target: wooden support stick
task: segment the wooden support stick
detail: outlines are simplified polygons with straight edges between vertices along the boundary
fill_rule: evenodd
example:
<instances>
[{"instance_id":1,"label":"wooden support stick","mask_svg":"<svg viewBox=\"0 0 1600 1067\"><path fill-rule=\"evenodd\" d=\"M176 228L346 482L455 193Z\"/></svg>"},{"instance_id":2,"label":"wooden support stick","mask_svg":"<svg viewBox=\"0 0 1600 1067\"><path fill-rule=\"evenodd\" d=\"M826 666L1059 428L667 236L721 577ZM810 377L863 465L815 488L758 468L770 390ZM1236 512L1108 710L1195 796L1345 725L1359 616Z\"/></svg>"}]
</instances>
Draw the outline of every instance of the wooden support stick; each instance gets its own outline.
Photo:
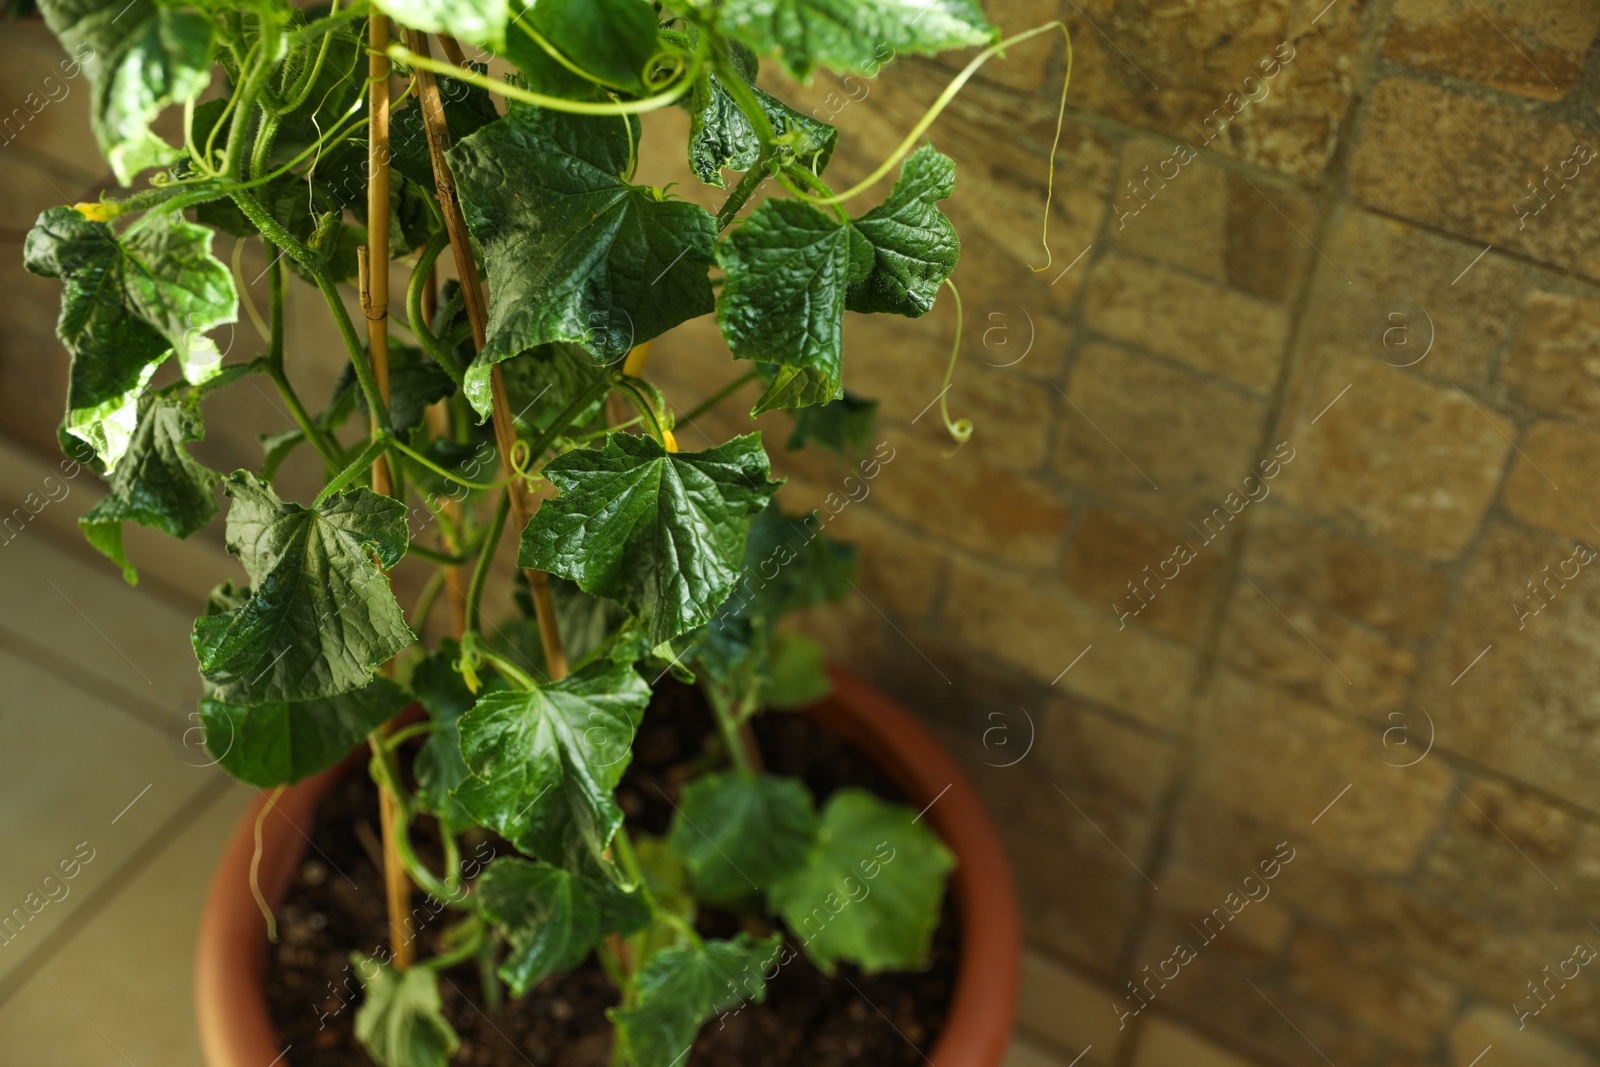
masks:
<instances>
[{"instance_id":1,"label":"wooden support stick","mask_svg":"<svg viewBox=\"0 0 1600 1067\"><path fill-rule=\"evenodd\" d=\"M438 86L432 72L418 67L414 72L434 172L437 198L445 219L476 351L481 351L486 341L487 307L455 185L445 154L451 143ZM500 367L491 369L492 419L503 471L508 478L512 518L519 534L532 516L525 488L515 471L512 458L516 437ZM524 569L533 598L550 680L560 680L569 672L557 625L547 576L543 571ZM425 57L431 55L426 35L408 29L408 45L415 54Z\"/></svg>"}]
</instances>

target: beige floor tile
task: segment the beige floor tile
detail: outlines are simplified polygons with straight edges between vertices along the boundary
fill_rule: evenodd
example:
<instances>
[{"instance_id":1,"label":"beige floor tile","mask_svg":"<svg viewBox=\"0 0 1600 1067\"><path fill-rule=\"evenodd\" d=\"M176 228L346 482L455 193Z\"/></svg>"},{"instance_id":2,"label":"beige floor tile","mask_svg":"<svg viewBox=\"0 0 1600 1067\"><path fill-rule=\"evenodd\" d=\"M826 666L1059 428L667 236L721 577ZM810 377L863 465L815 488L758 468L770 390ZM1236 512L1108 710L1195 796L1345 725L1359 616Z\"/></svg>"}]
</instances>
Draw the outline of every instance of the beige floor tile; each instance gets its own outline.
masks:
<instances>
[{"instance_id":1,"label":"beige floor tile","mask_svg":"<svg viewBox=\"0 0 1600 1067\"><path fill-rule=\"evenodd\" d=\"M1014 1039L1008 1051L1003 1067L1063 1067L1067 1061L1042 1046L1030 1042L1025 1038L1019 1037Z\"/></svg>"},{"instance_id":2,"label":"beige floor tile","mask_svg":"<svg viewBox=\"0 0 1600 1067\"><path fill-rule=\"evenodd\" d=\"M0 922L20 907L27 918L0 932L0 972L1 978L42 945L50 932L71 919L76 909L183 804L221 772L187 765L169 746L162 733L28 661L0 649L0 793L0 914ZM61 879L60 863L71 863L78 856L72 880Z\"/></svg>"},{"instance_id":3,"label":"beige floor tile","mask_svg":"<svg viewBox=\"0 0 1600 1067\"><path fill-rule=\"evenodd\" d=\"M101 681L115 684L141 705L140 714L159 717L198 695L199 685L190 637L193 617L145 591L127 586L111 565L100 568L55 546L50 538L23 534L0 548L0 602L11 607L0 618L0 625L12 639L6 642L13 650L50 665L58 673L79 669ZM218 581L229 574L218 572Z\"/></svg>"},{"instance_id":4,"label":"beige floor tile","mask_svg":"<svg viewBox=\"0 0 1600 1067\"><path fill-rule=\"evenodd\" d=\"M1221 1049L1183 1027L1158 1018L1152 1020L1143 1027L1139 1040L1138 1050L1133 1061L1133 1067L1254 1067L1251 1061L1243 1059Z\"/></svg>"},{"instance_id":5,"label":"beige floor tile","mask_svg":"<svg viewBox=\"0 0 1600 1067\"><path fill-rule=\"evenodd\" d=\"M1028 951L1024 954L1019 1026L1074 1054L1092 1045L1093 1052L1085 1058L1084 1063L1112 1063L1126 1033L1119 1031L1113 1006L1114 996L1076 972L1036 952Z\"/></svg>"},{"instance_id":6,"label":"beige floor tile","mask_svg":"<svg viewBox=\"0 0 1600 1067\"><path fill-rule=\"evenodd\" d=\"M21 988L0 1010L0 1066L50 1064L77 1067L200 1067L192 1004L193 954L200 913L214 866L226 838L253 793L246 787L228 784L211 804Z\"/></svg>"}]
</instances>

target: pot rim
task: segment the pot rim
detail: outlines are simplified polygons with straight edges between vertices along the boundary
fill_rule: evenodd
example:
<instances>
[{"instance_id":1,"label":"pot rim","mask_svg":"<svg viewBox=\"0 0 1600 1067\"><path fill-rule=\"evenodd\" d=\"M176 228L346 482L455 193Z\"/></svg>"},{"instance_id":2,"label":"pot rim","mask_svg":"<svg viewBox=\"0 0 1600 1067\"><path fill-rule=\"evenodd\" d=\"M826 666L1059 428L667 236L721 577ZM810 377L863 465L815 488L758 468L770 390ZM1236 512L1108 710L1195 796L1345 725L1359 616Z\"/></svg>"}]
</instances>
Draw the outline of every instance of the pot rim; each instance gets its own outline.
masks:
<instances>
[{"instance_id":1,"label":"pot rim","mask_svg":"<svg viewBox=\"0 0 1600 1067\"><path fill-rule=\"evenodd\" d=\"M949 885L962 924L956 986L944 1029L932 1050L917 1049L926 1061L943 1067L1000 1067L1009 1043L1020 983L1020 923L1009 866L995 828L970 782L949 754L909 713L860 678L832 667L833 693L803 713L864 749L907 794L958 857ZM271 1022L263 987L268 952L261 916L246 886L254 849L255 821L267 798L264 793L241 817L225 847L208 893L196 953L196 1014L203 1055L207 1067L271 1067L285 1062L292 1049L282 1047ZM263 850L257 878L264 896L275 909L287 893L310 839L300 826L309 822L326 791L360 758L354 754L343 763L286 789L262 826Z\"/></svg>"}]
</instances>

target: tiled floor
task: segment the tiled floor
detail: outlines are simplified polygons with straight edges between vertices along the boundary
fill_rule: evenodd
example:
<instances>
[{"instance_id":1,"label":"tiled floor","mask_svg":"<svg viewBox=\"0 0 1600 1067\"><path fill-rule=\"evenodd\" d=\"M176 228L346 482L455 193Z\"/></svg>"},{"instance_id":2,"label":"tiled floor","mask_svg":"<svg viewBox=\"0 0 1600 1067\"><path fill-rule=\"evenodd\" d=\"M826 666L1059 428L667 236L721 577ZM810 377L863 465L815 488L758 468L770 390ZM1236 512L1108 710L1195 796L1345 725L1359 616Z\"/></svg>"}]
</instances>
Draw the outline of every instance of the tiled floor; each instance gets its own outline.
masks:
<instances>
[{"instance_id":1,"label":"tiled floor","mask_svg":"<svg viewBox=\"0 0 1600 1067\"><path fill-rule=\"evenodd\" d=\"M192 1010L192 959L198 918L216 857L252 791L231 781L182 744L197 687L188 637L191 621L207 590L231 565L220 550L198 543L180 543L130 526L127 542L143 578L135 589L84 544L75 521L100 493L88 472L64 480L57 468L0 441L0 518L13 517L0 534L0 922L17 908L30 918L0 929L0 1067L200 1067ZM1171 1025L1148 1026L1136 1055L1124 1049L1106 991L1062 966L1030 951L1025 963L1020 1028L1006 1067L1248 1067Z\"/></svg>"},{"instance_id":2,"label":"tiled floor","mask_svg":"<svg viewBox=\"0 0 1600 1067\"><path fill-rule=\"evenodd\" d=\"M98 492L87 472L71 479L24 455L0 449L0 503L12 521L0 536L0 884L0 954L0 1065L198 1065L199 1055L192 1022L191 963L198 914L221 843L251 794L182 749L183 719L196 688L187 634L203 589L184 575L193 552L167 552L135 590L126 586L116 571L79 547L75 520ZM39 513L19 530L15 508Z\"/></svg>"}]
</instances>

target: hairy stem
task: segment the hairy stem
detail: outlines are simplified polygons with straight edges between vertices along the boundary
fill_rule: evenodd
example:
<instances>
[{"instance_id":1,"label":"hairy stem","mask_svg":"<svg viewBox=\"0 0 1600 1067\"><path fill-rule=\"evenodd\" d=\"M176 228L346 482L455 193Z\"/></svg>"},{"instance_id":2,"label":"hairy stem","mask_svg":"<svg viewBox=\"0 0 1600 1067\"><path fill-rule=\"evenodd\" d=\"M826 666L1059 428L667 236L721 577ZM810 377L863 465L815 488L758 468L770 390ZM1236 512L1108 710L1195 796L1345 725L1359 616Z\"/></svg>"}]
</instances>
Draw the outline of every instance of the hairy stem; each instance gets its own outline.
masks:
<instances>
[{"instance_id":1,"label":"hairy stem","mask_svg":"<svg viewBox=\"0 0 1600 1067\"><path fill-rule=\"evenodd\" d=\"M742 176L718 211L716 217L717 229L724 229L733 221L745 204L763 182L771 176L774 156L764 152L755 165Z\"/></svg>"}]
</instances>

